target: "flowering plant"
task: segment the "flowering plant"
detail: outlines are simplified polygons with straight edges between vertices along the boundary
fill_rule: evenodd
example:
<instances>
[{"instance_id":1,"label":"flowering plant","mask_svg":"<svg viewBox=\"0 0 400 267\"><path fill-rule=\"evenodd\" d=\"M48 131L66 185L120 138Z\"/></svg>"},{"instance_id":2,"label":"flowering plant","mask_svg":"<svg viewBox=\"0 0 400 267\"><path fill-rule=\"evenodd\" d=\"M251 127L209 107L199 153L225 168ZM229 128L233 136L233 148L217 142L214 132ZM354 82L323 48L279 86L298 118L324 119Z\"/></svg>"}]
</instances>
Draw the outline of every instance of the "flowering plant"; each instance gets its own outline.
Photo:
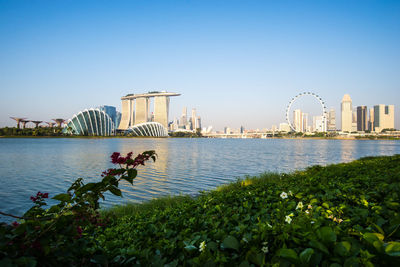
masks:
<instances>
[{"instance_id":1,"label":"flowering plant","mask_svg":"<svg viewBox=\"0 0 400 267\"><path fill-rule=\"evenodd\" d=\"M111 154L111 161L118 168L111 168L102 173L102 181L84 184L82 178L78 178L65 193L57 195L51 198L60 202L47 209L43 209L50 194L40 192L30 198L34 204L22 217L1 213L19 219L19 222L15 222L10 225L4 224L0 225L0 263L4 263L33 266L37 264L54 265L61 262L65 262L74 265L86 265L90 263L101 263L101 252L94 250L95 244L95 236L97 229L106 226L107 222L99 216L99 199L105 199L104 195L107 191L118 196L122 196L121 190L118 188L120 180L124 180L132 184L137 175L136 168L151 159L156 161L156 151L145 151L133 159L131 151L124 157L117 152Z\"/></svg>"}]
</instances>

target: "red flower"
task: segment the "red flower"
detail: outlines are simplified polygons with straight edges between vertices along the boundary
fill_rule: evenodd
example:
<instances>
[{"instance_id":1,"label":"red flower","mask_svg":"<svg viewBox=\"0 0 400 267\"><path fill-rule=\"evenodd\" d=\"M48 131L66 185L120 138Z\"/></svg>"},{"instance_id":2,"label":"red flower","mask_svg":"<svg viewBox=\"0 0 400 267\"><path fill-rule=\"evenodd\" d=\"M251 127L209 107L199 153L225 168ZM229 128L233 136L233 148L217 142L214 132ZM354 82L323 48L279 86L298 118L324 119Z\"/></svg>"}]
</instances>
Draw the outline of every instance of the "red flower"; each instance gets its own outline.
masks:
<instances>
[{"instance_id":1,"label":"red flower","mask_svg":"<svg viewBox=\"0 0 400 267\"><path fill-rule=\"evenodd\" d=\"M48 195L48 193L45 193L43 194L42 195L43 198L48 198L49 193Z\"/></svg>"},{"instance_id":2,"label":"red flower","mask_svg":"<svg viewBox=\"0 0 400 267\"><path fill-rule=\"evenodd\" d=\"M12 226L16 228L17 227L19 226L19 223L15 221L12 223Z\"/></svg>"},{"instance_id":3,"label":"red flower","mask_svg":"<svg viewBox=\"0 0 400 267\"><path fill-rule=\"evenodd\" d=\"M112 161L110 161L114 164L118 163L118 158L120 157L120 153L118 152L114 152L111 156Z\"/></svg>"}]
</instances>

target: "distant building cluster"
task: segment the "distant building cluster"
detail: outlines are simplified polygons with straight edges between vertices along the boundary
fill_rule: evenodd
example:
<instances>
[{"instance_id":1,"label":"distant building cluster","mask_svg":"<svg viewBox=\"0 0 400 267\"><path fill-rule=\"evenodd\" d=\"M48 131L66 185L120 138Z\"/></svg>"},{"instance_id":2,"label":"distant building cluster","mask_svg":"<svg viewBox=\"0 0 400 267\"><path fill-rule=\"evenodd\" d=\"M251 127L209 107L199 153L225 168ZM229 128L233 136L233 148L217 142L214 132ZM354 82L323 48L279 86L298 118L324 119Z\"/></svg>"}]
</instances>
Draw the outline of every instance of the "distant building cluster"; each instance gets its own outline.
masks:
<instances>
[{"instance_id":1,"label":"distant building cluster","mask_svg":"<svg viewBox=\"0 0 400 267\"><path fill-rule=\"evenodd\" d=\"M381 133L385 129L394 129L394 105L387 105L381 104L375 105L368 109L366 105L354 107L353 109L352 100L348 94L345 94L342 100L341 105L341 132L363 132L368 131Z\"/></svg>"},{"instance_id":2,"label":"distant building cluster","mask_svg":"<svg viewBox=\"0 0 400 267\"><path fill-rule=\"evenodd\" d=\"M327 115L327 118L321 115L312 117L312 121L309 120L309 113L303 113L301 109L297 109L293 111L293 125L296 132L325 132L329 130L335 130L336 126L335 117L335 112L332 108ZM286 132L290 131L290 126L287 124L281 124L281 131L286 131Z\"/></svg>"},{"instance_id":3,"label":"distant building cluster","mask_svg":"<svg viewBox=\"0 0 400 267\"><path fill-rule=\"evenodd\" d=\"M219 135L224 136L240 136L245 139L249 136L260 136L267 137L278 132L285 133L295 132L309 134L324 132L360 133L371 132L380 133L385 130L394 130L394 105L379 104L369 108L364 105L353 107L352 100L349 94L344 95L341 102L341 126L338 130L335 110L332 108L328 111L322 98L317 94L310 92L304 92L297 95L290 101L286 111L286 123L280 123L278 127L274 125L269 129L246 130L244 126L234 129L225 126L223 131L213 131L212 126L202 128L202 121L195 108L192 108L190 116L188 116L188 110L185 106L179 119L175 117L173 121L169 121L169 105L171 96L179 96L180 94L163 91L153 91L148 93L138 94L129 94L121 98L122 104L122 113L118 112L115 107L105 105L83 110L75 114L69 120L59 119L53 119L54 122L44 122L51 126L64 127L63 132L68 134L102 136L114 135L118 132L129 134L135 136L144 136L161 137L168 136L168 132L200 132L207 136ZM293 119L289 121L290 108L293 102L305 95L313 96L320 102L323 114L310 117L310 114L298 109L293 110ZM32 123L38 128L43 121L17 117L10 117L17 122L17 127L25 128L28 123ZM152 98L154 110L150 111L151 102Z\"/></svg>"},{"instance_id":4,"label":"distant building cluster","mask_svg":"<svg viewBox=\"0 0 400 267\"><path fill-rule=\"evenodd\" d=\"M191 117L188 117L187 111L187 107L184 107L180 119L176 118L169 125L169 130L172 131L197 131L198 129L203 130L202 127L201 121L201 117L197 115L196 110L197 109L193 108L191 113Z\"/></svg>"}]
</instances>

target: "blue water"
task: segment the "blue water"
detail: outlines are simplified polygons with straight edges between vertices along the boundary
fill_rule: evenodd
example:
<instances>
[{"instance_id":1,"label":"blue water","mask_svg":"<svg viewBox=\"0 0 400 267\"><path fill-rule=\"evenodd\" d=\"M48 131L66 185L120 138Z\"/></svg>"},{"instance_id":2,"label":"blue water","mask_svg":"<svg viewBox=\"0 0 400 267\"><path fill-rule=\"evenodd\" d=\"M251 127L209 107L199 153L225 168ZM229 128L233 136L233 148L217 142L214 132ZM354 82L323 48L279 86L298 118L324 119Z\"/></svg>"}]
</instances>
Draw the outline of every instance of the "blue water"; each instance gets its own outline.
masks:
<instances>
[{"instance_id":1,"label":"blue water","mask_svg":"<svg viewBox=\"0 0 400 267\"><path fill-rule=\"evenodd\" d=\"M247 175L256 175L267 171L286 172L304 168L316 164L325 165L333 163L346 162L366 156L400 154L400 142L387 140L332 140L238 139L130 139L124 138L104 139L22 138L12 139L0 138L0 211L20 215L33 204L29 201L30 195L35 195L38 191L50 193L50 197L66 191L72 182L81 176L86 182L99 180L101 172L112 167L109 156L116 151L125 154L131 151L137 154L146 150L155 150L158 155L158 160L138 169L138 175L133 186L126 183L122 185L123 198L107 195L103 207L124 202L139 202L164 195L195 194L202 190L210 190L217 186ZM7 217L0 216L0 221L9 221Z\"/></svg>"}]
</instances>

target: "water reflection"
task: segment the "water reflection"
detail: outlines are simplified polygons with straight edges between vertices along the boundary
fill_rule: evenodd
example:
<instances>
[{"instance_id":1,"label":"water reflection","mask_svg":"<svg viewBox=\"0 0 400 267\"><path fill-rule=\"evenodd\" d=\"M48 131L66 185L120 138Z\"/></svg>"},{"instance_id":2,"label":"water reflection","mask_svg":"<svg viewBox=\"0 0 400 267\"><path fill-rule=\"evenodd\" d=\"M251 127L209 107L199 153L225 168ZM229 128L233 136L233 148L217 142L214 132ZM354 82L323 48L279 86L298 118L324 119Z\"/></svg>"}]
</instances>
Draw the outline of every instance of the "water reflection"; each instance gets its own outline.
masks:
<instances>
[{"instance_id":1,"label":"water reflection","mask_svg":"<svg viewBox=\"0 0 400 267\"><path fill-rule=\"evenodd\" d=\"M221 184L234 180L245 175L257 175L265 171L286 172L317 164L323 165L340 162L347 162L361 157L375 155L389 155L400 153L400 141L322 140L246 139L121 139L77 139L0 139L0 198L0 210L5 212L20 213L30 207L29 197L39 191L55 194L64 192L76 178L81 177L87 182L100 179L101 172L113 166L110 161L110 156L115 150L124 154L133 151L135 155L146 150L155 150L159 156L155 164L151 163L139 168L139 174L132 185L126 183L122 185L123 201L131 201L138 202L168 194L196 194L201 190L210 190ZM111 205L122 201L118 197L106 195L107 201L102 205Z\"/></svg>"}]
</instances>

